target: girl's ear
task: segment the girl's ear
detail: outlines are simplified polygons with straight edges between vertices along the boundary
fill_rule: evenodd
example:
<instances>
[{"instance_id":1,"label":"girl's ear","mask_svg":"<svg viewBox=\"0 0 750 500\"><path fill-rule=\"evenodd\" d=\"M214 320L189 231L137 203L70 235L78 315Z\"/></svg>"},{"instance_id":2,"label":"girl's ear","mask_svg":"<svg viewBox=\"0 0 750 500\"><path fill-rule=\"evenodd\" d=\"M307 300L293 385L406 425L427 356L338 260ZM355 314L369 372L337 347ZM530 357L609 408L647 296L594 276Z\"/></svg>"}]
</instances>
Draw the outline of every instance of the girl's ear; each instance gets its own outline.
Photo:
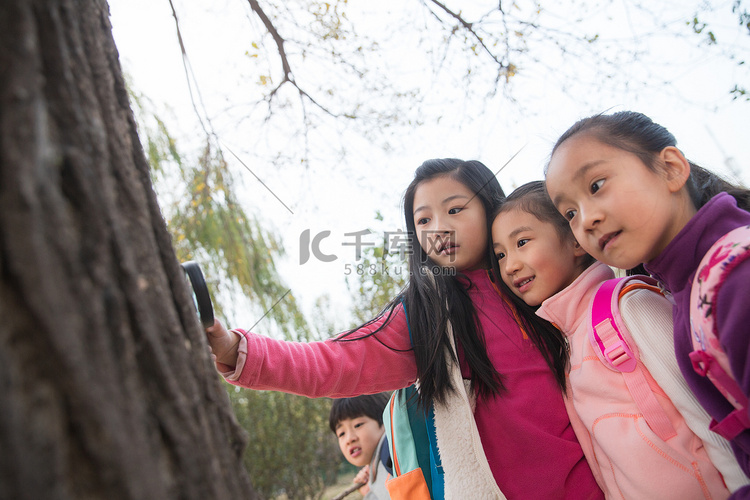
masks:
<instances>
[{"instance_id":1,"label":"girl's ear","mask_svg":"<svg viewBox=\"0 0 750 500\"><path fill-rule=\"evenodd\" d=\"M680 191L685 185L690 175L691 169L688 161L678 148L670 146L665 148L661 151L660 155L665 167L666 180L670 191L674 193Z\"/></svg>"},{"instance_id":2,"label":"girl's ear","mask_svg":"<svg viewBox=\"0 0 750 500\"><path fill-rule=\"evenodd\" d=\"M576 267L579 274L583 272L588 266L591 261L588 254L580 245L576 240L574 243L574 263Z\"/></svg>"},{"instance_id":3,"label":"girl's ear","mask_svg":"<svg viewBox=\"0 0 750 500\"><path fill-rule=\"evenodd\" d=\"M574 255L576 258L585 256L587 253L576 240L574 243Z\"/></svg>"}]
</instances>

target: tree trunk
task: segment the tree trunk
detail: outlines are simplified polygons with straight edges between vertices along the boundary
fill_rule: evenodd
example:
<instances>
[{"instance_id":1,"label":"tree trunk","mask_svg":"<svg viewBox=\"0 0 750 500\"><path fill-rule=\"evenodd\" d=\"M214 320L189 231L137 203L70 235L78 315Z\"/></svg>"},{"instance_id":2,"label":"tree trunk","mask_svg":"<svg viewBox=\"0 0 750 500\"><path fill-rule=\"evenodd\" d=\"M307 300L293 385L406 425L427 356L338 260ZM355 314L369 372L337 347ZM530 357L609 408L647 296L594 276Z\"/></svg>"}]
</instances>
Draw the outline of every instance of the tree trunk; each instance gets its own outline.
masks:
<instances>
[{"instance_id":1,"label":"tree trunk","mask_svg":"<svg viewBox=\"0 0 750 500\"><path fill-rule=\"evenodd\" d=\"M225 392L209 358L206 344L151 185L149 168L138 137L112 36L107 2L96 0L1 0L0 5L0 499L86 499L255 498L240 457L246 441L235 420Z\"/></svg>"}]
</instances>

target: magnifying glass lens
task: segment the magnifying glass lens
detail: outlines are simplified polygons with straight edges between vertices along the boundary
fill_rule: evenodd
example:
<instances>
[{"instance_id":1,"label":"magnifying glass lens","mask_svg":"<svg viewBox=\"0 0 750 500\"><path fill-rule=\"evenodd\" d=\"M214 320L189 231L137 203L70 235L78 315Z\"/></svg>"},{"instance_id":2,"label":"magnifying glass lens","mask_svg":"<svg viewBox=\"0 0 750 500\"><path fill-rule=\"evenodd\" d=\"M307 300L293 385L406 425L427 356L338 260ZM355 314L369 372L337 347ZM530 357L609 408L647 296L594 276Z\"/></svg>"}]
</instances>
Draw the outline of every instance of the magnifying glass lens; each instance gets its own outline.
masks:
<instances>
[{"instance_id":1,"label":"magnifying glass lens","mask_svg":"<svg viewBox=\"0 0 750 500\"><path fill-rule=\"evenodd\" d=\"M188 278L191 285L192 295L195 307L203 327L207 328L213 325L214 321L214 317L213 308L209 292L201 269L198 263L193 261L189 261L181 264Z\"/></svg>"}]
</instances>

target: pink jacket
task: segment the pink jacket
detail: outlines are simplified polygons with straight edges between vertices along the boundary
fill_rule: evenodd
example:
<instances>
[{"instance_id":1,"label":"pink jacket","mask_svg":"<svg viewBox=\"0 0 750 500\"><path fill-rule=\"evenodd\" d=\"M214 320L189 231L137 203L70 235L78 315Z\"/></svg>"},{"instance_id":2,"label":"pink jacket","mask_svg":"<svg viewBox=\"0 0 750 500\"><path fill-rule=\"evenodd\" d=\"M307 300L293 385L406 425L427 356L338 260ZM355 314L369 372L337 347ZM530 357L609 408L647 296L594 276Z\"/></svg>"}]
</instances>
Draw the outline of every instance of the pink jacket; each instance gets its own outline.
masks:
<instances>
[{"instance_id":1,"label":"pink jacket","mask_svg":"<svg viewBox=\"0 0 750 500\"><path fill-rule=\"evenodd\" d=\"M468 289L484 332L489 358L502 375L506 390L497 397L478 399L474 416L486 457L496 481L508 499L593 499L602 497L571 426L560 390L542 356L520 329L509 307L494 286L485 270L466 272L472 283ZM241 354L236 373L223 372L231 383L256 389L278 390L313 397L342 397L398 389L412 384L416 378L416 365L411 347L404 308L398 307L390 321L378 335L355 341L298 343L281 341L248 333L240 345ZM354 334L353 339L374 330L383 320Z\"/></svg>"},{"instance_id":2,"label":"pink jacket","mask_svg":"<svg viewBox=\"0 0 750 500\"><path fill-rule=\"evenodd\" d=\"M608 498L641 499L686 499L727 498L729 494L719 473L710 460L701 441L687 426L684 419L641 363L650 387L678 434L664 442L649 428L632 397L621 374L611 369L601 361L589 339L589 331L591 319L589 306L596 291L603 282L614 277L612 270L604 264L596 263L585 271L569 286L543 303L537 314L557 325L567 336L570 346L570 367L568 397L572 405L571 420L594 473Z\"/></svg>"}]
</instances>

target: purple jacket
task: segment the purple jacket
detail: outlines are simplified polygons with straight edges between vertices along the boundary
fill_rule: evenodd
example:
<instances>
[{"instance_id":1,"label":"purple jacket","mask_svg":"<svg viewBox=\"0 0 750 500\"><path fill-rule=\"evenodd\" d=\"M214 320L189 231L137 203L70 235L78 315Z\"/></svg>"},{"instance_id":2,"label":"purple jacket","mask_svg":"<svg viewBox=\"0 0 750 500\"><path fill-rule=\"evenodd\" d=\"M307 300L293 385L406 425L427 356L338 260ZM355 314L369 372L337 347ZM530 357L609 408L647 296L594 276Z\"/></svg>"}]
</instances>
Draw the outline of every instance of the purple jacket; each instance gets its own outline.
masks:
<instances>
[{"instance_id":1,"label":"purple jacket","mask_svg":"<svg viewBox=\"0 0 750 500\"><path fill-rule=\"evenodd\" d=\"M703 207L696 214L656 259L646 264L646 269L672 293L675 303L673 311L674 325L675 349L680 368L688 384L701 404L714 419L720 420L734 409L708 379L697 374L694 370L688 356L693 349L689 321L690 293L694 275L701 260L710 247L723 235L733 229L750 223L750 213L738 208L735 199L725 192L716 196ZM750 352L750 260L746 260L728 276L717 298L716 318L720 341L729 358L734 376L745 394L750 394L750 364L748 360ZM750 429L736 437L731 443L739 464L750 477ZM736 492L732 498L750 498L750 485Z\"/></svg>"}]
</instances>

